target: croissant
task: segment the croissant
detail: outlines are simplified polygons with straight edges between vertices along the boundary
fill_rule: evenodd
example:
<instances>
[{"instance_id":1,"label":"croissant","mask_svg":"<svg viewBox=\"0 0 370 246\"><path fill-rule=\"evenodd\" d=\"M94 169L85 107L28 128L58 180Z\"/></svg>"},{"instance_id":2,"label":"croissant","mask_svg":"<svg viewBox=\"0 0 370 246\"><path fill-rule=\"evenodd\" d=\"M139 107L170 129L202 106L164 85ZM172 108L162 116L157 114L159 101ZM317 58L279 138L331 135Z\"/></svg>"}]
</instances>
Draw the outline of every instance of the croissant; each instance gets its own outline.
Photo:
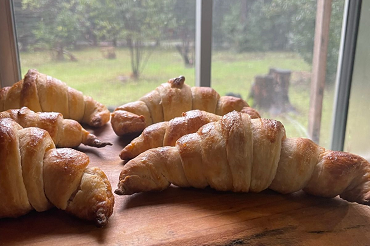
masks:
<instances>
[{"instance_id":1,"label":"croissant","mask_svg":"<svg viewBox=\"0 0 370 246\"><path fill-rule=\"evenodd\" d=\"M30 69L22 80L9 87L2 88L0 92L0 112L10 109L18 109L24 106L36 112L59 112L66 118L75 120L81 123L85 123L94 127L99 127L105 125L110 119L110 112L104 105L87 96L85 96L79 91L67 86L64 82L41 73L34 69Z\"/></svg>"},{"instance_id":2,"label":"croissant","mask_svg":"<svg viewBox=\"0 0 370 246\"><path fill-rule=\"evenodd\" d=\"M183 136L176 143L174 147L161 147L148 150L128 162L120 173L118 188L115 192L120 195L155 190L162 190L168 187L170 183L182 187L189 187L204 188L208 186L221 191L248 192L259 192L269 188L283 194L291 193L302 189L309 194L325 197L334 197L338 195L345 200L370 205L370 163L363 158L350 153L328 150L317 145L311 140L303 138L287 138L283 124L277 120L259 118L251 119L247 114L239 113L234 111L224 116L219 121L209 123L201 127L197 132Z\"/></svg>"},{"instance_id":3,"label":"croissant","mask_svg":"<svg viewBox=\"0 0 370 246\"><path fill-rule=\"evenodd\" d=\"M74 149L66 148L56 149L54 143L47 131L36 127L23 128L13 120L9 118L0 119L0 218L9 217L18 217L25 214L34 209L39 212L44 211L54 206L82 219L93 221L99 226L106 225L113 211L114 201L111 185L103 171L96 167L88 168L89 160L87 155Z\"/></svg>"},{"instance_id":4,"label":"croissant","mask_svg":"<svg viewBox=\"0 0 370 246\"><path fill-rule=\"evenodd\" d=\"M208 123L220 120L222 116L200 110L192 110L182 114L182 117L176 117L169 121L165 121L153 124L145 128L141 134L122 149L120 153L120 158L123 160L128 160L133 158L145 151L152 148L167 146L174 146L177 140L182 136L187 134L194 133L202 126ZM251 118L260 118L259 114L254 109L250 108L246 113L250 114ZM240 112L245 112L246 107Z\"/></svg>"},{"instance_id":5,"label":"croissant","mask_svg":"<svg viewBox=\"0 0 370 246\"><path fill-rule=\"evenodd\" d=\"M11 118L19 124L24 128L31 127L37 127L46 130L50 135L53 141L57 147L78 147L81 143L85 145L99 148L107 146L112 144L108 142L103 142L98 139L95 135L90 133L81 126L77 121L69 119L64 119L62 113L50 112L38 112L36 113L26 107L22 107L21 109L11 109L6 111L0 112L0 118Z\"/></svg>"},{"instance_id":6,"label":"croissant","mask_svg":"<svg viewBox=\"0 0 370 246\"><path fill-rule=\"evenodd\" d=\"M248 111L249 105L243 99L231 96L221 96L213 89L209 87L191 87L185 84L185 76L171 79L166 83L162 84L154 90L143 96L137 101L125 104L116 108L112 114L111 122L114 132L119 136L140 132L148 126L152 124L164 121L168 121L176 117L180 117L182 113L193 109L197 109L217 114L218 115L223 115L234 110L241 111L245 106ZM256 115L258 112L253 110Z\"/></svg>"}]
</instances>

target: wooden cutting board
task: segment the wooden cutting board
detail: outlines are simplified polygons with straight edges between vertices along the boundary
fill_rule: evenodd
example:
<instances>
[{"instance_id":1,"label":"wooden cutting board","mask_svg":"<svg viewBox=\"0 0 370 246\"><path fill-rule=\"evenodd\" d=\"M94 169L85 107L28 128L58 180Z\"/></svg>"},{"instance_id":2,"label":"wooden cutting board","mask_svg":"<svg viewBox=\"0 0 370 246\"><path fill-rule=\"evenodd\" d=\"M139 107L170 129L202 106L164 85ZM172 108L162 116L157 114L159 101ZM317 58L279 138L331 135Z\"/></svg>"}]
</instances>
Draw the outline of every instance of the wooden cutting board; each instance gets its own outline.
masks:
<instances>
[{"instance_id":1,"label":"wooden cutting board","mask_svg":"<svg viewBox=\"0 0 370 246\"><path fill-rule=\"evenodd\" d=\"M267 191L257 194L249 193L245 194L226 192L219 192L209 189L202 190L187 188L172 187L162 192L153 192L137 194L129 196L115 196L115 203L114 212L107 226L103 228L98 228L91 224L73 217L57 209L52 209L43 213L33 212L16 219L0 219L0 245L110 245L240 245L370 245L370 210L368 206L349 203L338 198L328 199L310 196L300 192L289 195L281 195L272 191ZM113 189L117 188L118 177L123 164L118 155L120 151L132 138L118 138L111 129L111 124L95 131L89 130L103 140L111 142L115 145L99 149L82 146L78 148L90 157L90 165L102 168L111 181Z\"/></svg>"}]
</instances>

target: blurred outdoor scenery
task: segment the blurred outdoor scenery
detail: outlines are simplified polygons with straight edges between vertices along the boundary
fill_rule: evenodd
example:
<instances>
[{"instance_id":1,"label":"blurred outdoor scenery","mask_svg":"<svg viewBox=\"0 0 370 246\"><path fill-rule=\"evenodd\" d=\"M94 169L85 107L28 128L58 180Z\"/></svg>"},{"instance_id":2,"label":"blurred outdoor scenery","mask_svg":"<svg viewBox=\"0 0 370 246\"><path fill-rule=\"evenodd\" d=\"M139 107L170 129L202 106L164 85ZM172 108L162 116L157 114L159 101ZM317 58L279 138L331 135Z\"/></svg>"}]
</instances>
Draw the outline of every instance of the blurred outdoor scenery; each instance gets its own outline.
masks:
<instances>
[{"instance_id":1,"label":"blurred outdoor scenery","mask_svg":"<svg viewBox=\"0 0 370 246\"><path fill-rule=\"evenodd\" d=\"M195 70L195 28L196 0L123 0L119 1L99 0L83 1L69 0L60 1L44 0L14 0L15 20L23 76L30 67L61 80L106 105L111 109L128 102L137 100L145 94L171 78L184 74L187 84L194 86ZM290 72L288 94L291 107L282 113L272 110L260 110L261 115L267 118L272 117L280 120L284 123L288 137L300 136L307 137L307 130L311 82L311 71L315 30L316 0L228 0L213 0L212 65L211 86L221 95L232 94L242 97L253 107L255 102L251 92L256 76L265 76L273 68ZM344 0L333 0L332 4L326 78L321 128L320 145L327 147L329 143L335 78L336 74L343 16Z\"/></svg>"}]
</instances>

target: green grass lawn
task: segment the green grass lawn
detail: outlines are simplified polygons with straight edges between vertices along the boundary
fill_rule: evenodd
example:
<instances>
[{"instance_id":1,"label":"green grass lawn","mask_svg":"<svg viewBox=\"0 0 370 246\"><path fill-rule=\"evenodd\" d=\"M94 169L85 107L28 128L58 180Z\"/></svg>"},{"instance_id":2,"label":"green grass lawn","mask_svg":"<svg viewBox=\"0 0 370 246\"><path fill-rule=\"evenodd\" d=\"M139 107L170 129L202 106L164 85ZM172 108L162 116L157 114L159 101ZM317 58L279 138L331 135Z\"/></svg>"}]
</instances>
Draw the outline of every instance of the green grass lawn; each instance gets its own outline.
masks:
<instances>
[{"instance_id":1,"label":"green grass lawn","mask_svg":"<svg viewBox=\"0 0 370 246\"><path fill-rule=\"evenodd\" d=\"M35 68L41 72L62 80L70 86L92 97L102 103L113 108L128 102L137 100L146 93L154 89L160 84L171 78L181 75L185 75L187 84L194 86L195 69L185 67L179 54L173 49L166 49L154 50L151 54L145 67L139 79L135 80L131 75L131 62L128 50L124 48L116 48L116 59L110 60L103 58L99 48L91 48L72 52L79 61L75 62L66 61L62 62L51 61L50 54L46 52L38 52L20 53L21 60L22 74L26 73L29 68ZM246 100L255 76L267 74L270 68L274 67L291 70L293 74L289 91L290 100L297 112L276 117L270 115L266 112L262 112L262 117L273 117L282 121L286 128L288 136L305 136L305 129L307 129L310 91L310 80L304 80L295 78L294 74L302 72L309 73L311 69L310 65L306 63L296 53L247 53L239 54L223 51L214 51L212 55L212 86L221 96L229 92L238 93ZM330 90L325 97L320 144L327 147L330 135L329 127L331 123L332 94Z\"/></svg>"},{"instance_id":2,"label":"green grass lawn","mask_svg":"<svg viewBox=\"0 0 370 246\"><path fill-rule=\"evenodd\" d=\"M103 58L99 49L89 49L87 50L77 51L73 52L78 61L74 62L67 61L63 62L52 62L49 53L21 53L21 65L23 75L30 68L35 68L39 71L59 79L83 93L92 97L106 105L113 106L117 106L130 101L136 100L143 95L156 87L170 78L183 74L190 81L194 81L194 69L184 69L182 65L181 57L177 57L171 52L166 51L162 52L153 52L142 75L138 81L131 78L131 66L129 52L125 49L116 49L117 59L111 60Z\"/></svg>"}]
</instances>

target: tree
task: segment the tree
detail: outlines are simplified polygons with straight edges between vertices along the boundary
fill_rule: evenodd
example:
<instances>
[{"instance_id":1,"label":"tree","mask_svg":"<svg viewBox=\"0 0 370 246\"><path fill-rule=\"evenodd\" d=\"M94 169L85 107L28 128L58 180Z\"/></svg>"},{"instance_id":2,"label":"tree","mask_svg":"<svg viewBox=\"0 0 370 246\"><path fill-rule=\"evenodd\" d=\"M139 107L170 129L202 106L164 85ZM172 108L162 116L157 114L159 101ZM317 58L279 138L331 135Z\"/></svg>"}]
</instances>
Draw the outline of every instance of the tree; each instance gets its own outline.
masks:
<instances>
[{"instance_id":1,"label":"tree","mask_svg":"<svg viewBox=\"0 0 370 246\"><path fill-rule=\"evenodd\" d=\"M76 5L79 3L74 0L57 1L47 0L23 0L23 8L34 12L39 17L38 24L33 31L33 33L36 38L39 45L46 46L52 53L52 58L56 60L63 60L66 53L72 61L76 58L66 50L72 48L78 39L79 37L80 31L77 24Z\"/></svg>"},{"instance_id":2,"label":"tree","mask_svg":"<svg viewBox=\"0 0 370 246\"><path fill-rule=\"evenodd\" d=\"M151 52L146 52L148 47L153 47L152 42L158 43L158 40L162 39L164 31L170 26L174 24L173 11L174 1L170 0L153 1L147 0L131 0L121 1L99 0L84 1L72 0L57 1L47 0L23 0L23 5L26 10L31 11L39 16L39 22L33 33L36 38L38 43L48 47L54 54L53 58L59 60L63 60L66 53L73 59L73 55L66 49L75 47L77 41L87 40L95 45L100 41L110 42L116 47L118 41L124 40L130 51L131 59L132 76L137 79L145 66Z\"/></svg>"},{"instance_id":3,"label":"tree","mask_svg":"<svg viewBox=\"0 0 370 246\"><path fill-rule=\"evenodd\" d=\"M191 66L195 63L191 57L192 50L195 48L190 45L195 38L195 14L196 10L195 5L195 1L191 0L192 1L177 0L174 5L172 12L177 14L181 9L181 13L174 15L172 25L173 36L180 39L180 44L176 45L177 50L183 59L185 66ZM185 12L187 14L181 14Z\"/></svg>"},{"instance_id":4,"label":"tree","mask_svg":"<svg viewBox=\"0 0 370 246\"><path fill-rule=\"evenodd\" d=\"M304 60L310 64L312 63L315 31L316 5L316 1L308 1L300 0L296 2L294 1L289 2L296 13L292 18L292 32L290 40L294 48L304 59ZM329 34L329 41L327 55L327 66L326 70L327 78L327 82L332 83L336 74L339 51L339 46L341 37L342 23L344 7L344 1L337 0L333 0Z\"/></svg>"},{"instance_id":5,"label":"tree","mask_svg":"<svg viewBox=\"0 0 370 246\"><path fill-rule=\"evenodd\" d=\"M265 1L244 0L234 2L230 1L229 4L232 4L225 13L222 26L222 30L229 43L231 43L234 48L238 52L283 50L293 50L298 52L308 64L312 63L315 29L316 7L316 1L296 0L275 0ZM332 0L332 8L329 43L327 62L327 74L329 79L335 75L337 63L343 13L344 6L344 2L340 0Z\"/></svg>"},{"instance_id":6,"label":"tree","mask_svg":"<svg viewBox=\"0 0 370 246\"><path fill-rule=\"evenodd\" d=\"M37 28L38 22L41 18L40 18L38 13L33 12L23 8L22 1L23 0L13 0L14 11L16 16L16 20L15 25L16 23L17 40L19 47L20 51L28 51L29 48L36 42L36 38L34 34L31 30L33 30Z\"/></svg>"},{"instance_id":7,"label":"tree","mask_svg":"<svg viewBox=\"0 0 370 246\"><path fill-rule=\"evenodd\" d=\"M237 1L230 6L229 10L225 13L222 27L224 34L237 52L263 51L280 50L286 50L290 47L287 46L288 35L290 26L290 20L289 16L292 14L287 11L274 11L273 1L267 1L244 0L240 1Z\"/></svg>"},{"instance_id":8,"label":"tree","mask_svg":"<svg viewBox=\"0 0 370 246\"><path fill-rule=\"evenodd\" d=\"M131 0L118 3L114 1L104 0L91 1L92 6L99 9L99 15L96 16L97 23L95 32L98 37L107 41L111 41L113 45L117 45L117 41L121 39L125 40L130 52L132 74L133 78L138 78L145 66L146 63L151 53L147 51L161 40L164 31L170 24L171 20L173 19L172 12L173 1L169 0L156 1L144 0Z\"/></svg>"}]
</instances>

